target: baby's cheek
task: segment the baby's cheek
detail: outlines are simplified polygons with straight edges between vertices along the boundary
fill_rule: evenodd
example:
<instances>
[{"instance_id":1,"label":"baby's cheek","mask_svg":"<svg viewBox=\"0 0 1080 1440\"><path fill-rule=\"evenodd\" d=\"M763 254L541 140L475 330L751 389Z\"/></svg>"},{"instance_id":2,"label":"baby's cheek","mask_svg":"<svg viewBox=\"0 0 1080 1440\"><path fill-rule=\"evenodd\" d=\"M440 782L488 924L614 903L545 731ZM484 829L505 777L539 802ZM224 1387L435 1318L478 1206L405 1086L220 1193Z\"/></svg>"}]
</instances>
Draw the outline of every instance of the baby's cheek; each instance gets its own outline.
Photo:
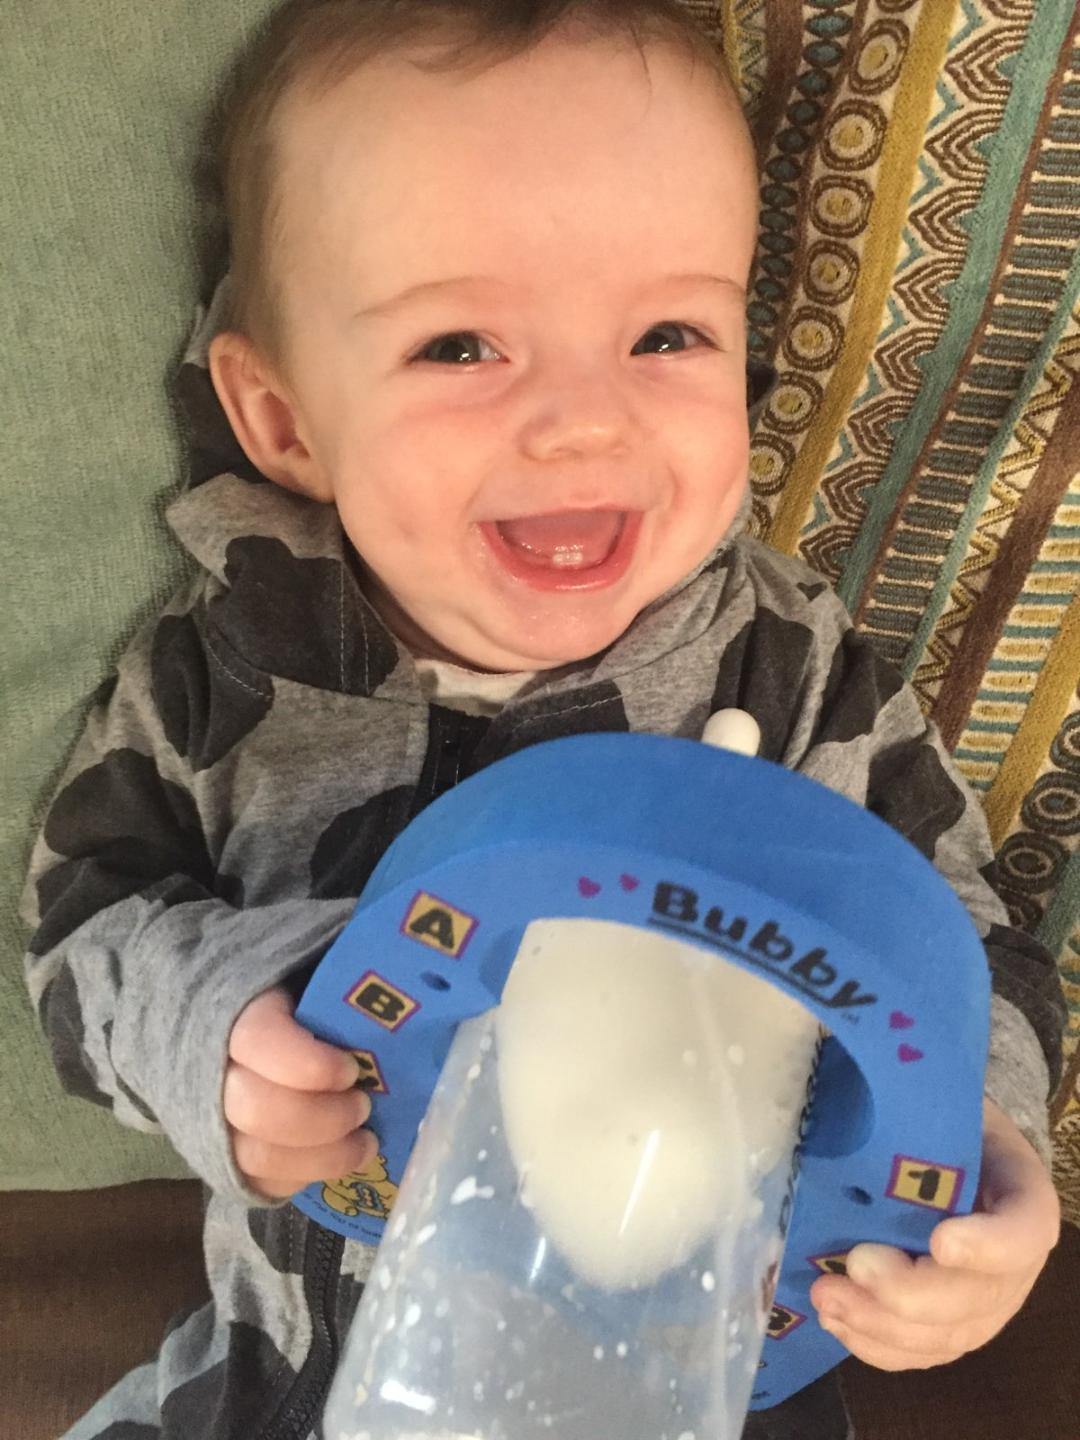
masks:
<instances>
[{"instance_id":1,"label":"baby's cheek","mask_svg":"<svg viewBox=\"0 0 1080 1440\"><path fill-rule=\"evenodd\" d=\"M388 571L401 569L415 550L424 528L422 518L411 505L400 500L388 504L385 493L367 487L341 497L338 508L343 527L358 554L378 574L383 575Z\"/></svg>"},{"instance_id":2,"label":"baby's cheek","mask_svg":"<svg viewBox=\"0 0 1080 1440\"><path fill-rule=\"evenodd\" d=\"M703 477L694 488L688 487L680 502L673 507L669 539L678 558L675 563L680 577L694 569L730 531L748 488L747 475L718 459L712 473Z\"/></svg>"}]
</instances>

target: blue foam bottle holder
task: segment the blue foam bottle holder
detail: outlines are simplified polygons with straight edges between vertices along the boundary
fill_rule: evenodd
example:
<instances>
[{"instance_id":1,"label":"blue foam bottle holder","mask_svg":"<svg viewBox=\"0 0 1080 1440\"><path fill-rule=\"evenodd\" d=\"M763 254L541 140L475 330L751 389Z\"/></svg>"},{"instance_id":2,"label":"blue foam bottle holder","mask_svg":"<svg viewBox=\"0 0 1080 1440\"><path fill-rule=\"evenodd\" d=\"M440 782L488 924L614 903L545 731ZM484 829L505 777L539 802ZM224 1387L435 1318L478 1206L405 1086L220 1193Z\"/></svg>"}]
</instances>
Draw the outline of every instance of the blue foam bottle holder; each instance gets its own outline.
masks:
<instances>
[{"instance_id":1,"label":"blue foam bottle holder","mask_svg":"<svg viewBox=\"0 0 1080 1440\"><path fill-rule=\"evenodd\" d=\"M859 1241L878 1241L921 1253L940 1219L971 1210L978 1182L990 990L985 952L970 917L947 882L911 844L872 814L803 775L693 741L643 735L601 734L557 740L526 749L466 780L423 811L389 848L363 892L353 917L317 969L296 1015L321 1037L354 1051L371 1098L381 1157L372 1172L305 1189L293 1202L312 1219L349 1237L377 1245L456 1030L497 1005L527 925L544 918L600 920L678 939L783 991L827 1027L799 1161L782 1222L787 1239L750 1406L773 1406L838 1363L847 1352L817 1325L808 1290L821 1273L842 1271L846 1252Z\"/></svg>"}]
</instances>

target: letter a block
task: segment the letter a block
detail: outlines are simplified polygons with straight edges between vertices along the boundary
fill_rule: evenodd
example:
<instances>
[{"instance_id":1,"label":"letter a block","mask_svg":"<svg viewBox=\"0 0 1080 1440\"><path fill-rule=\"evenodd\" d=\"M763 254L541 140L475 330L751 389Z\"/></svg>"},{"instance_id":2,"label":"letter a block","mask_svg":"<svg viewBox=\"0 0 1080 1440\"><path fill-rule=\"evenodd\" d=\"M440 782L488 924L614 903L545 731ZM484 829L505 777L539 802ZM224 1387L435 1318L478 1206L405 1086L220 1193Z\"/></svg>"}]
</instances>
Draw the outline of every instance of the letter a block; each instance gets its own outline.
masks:
<instances>
[{"instance_id":1,"label":"letter a block","mask_svg":"<svg viewBox=\"0 0 1080 1440\"><path fill-rule=\"evenodd\" d=\"M460 958L476 927L476 919L435 896L421 890L412 900L402 925L402 933L452 958Z\"/></svg>"}]
</instances>

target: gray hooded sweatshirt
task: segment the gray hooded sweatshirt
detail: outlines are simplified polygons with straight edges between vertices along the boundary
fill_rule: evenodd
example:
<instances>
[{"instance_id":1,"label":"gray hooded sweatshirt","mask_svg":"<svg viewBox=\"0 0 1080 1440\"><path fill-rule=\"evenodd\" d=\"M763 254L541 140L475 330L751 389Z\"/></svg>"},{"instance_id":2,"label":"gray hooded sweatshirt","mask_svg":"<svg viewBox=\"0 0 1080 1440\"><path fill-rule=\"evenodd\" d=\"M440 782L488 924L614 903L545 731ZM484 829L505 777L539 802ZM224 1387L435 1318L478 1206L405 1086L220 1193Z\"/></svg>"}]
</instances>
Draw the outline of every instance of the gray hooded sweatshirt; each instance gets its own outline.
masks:
<instances>
[{"instance_id":1,"label":"gray hooded sweatshirt","mask_svg":"<svg viewBox=\"0 0 1080 1440\"><path fill-rule=\"evenodd\" d=\"M370 1266L371 1250L320 1228L288 1204L269 1204L247 1187L232 1159L221 1099L230 1027L251 999L281 981L298 989L344 925L382 852L414 815L460 779L523 747L566 734L626 730L697 738L712 711L738 706L759 722L764 757L813 777L873 811L908 837L951 882L982 934L995 989L988 1091L1046 1156L1046 1098L1059 1069L1064 1008L1052 957L1010 922L992 887L993 858L982 814L905 683L855 632L836 595L810 570L734 530L697 571L641 613L621 638L597 657L537 676L491 720L425 702L414 664L366 602L336 511L266 483L245 464L213 404L204 369L188 364L183 377L207 475L170 507L171 529L197 565L194 581L136 636L90 715L35 848L25 908L33 933L27 964L28 983L64 1086L141 1131L163 1131L207 1187L205 1250L213 1303L173 1324L156 1360L131 1373L68 1433L72 1440L300 1440L315 1435L340 1346Z\"/></svg>"}]
</instances>

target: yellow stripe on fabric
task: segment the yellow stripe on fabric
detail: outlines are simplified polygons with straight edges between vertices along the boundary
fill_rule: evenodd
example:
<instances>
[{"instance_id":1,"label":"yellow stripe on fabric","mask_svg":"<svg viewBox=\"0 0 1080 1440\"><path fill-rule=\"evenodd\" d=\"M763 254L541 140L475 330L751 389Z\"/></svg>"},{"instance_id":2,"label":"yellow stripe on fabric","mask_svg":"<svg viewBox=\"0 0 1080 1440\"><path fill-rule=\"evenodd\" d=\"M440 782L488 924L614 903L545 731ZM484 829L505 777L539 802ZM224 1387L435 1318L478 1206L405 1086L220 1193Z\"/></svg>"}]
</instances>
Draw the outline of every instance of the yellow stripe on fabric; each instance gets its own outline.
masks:
<instances>
[{"instance_id":1,"label":"yellow stripe on fabric","mask_svg":"<svg viewBox=\"0 0 1080 1440\"><path fill-rule=\"evenodd\" d=\"M969 759L962 761L958 759L955 762L969 785L977 788L984 783L988 785L997 767L995 757L993 761L983 762L975 762Z\"/></svg>"},{"instance_id":2,"label":"yellow stripe on fabric","mask_svg":"<svg viewBox=\"0 0 1080 1440\"><path fill-rule=\"evenodd\" d=\"M1011 672L997 673L988 670L981 681L981 690L988 692L993 692L1005 699L1019 698L1026 704L1029 697L1030 685L1028 676Z\"/></svg>"},{"instance_id":3,"label":"yellow stripe on fabric","mask_svg":"<svg viewBox=\"0 0 1080 1440\"><path fill-rule=\"evenodd\" d=\"M742 95L743 78L739 32L735 12L736 0L724 0L722 12L722 44L725 60L738 94Z\"/></svg>"},{"instance_id":4,"label":"yellow stripe on fabric","mask_svg":"<svg viewBox=\"0 0 1080 1440\"><path fill-rule=\"evenodd\" d=\"M1025 593L1037 596L1042 592L1055 597L1062 592L1063 587L1069 580L1057 570L1042 574L1029 574L1024 581ZM1045 560L1055 558L1065 563L1073 559L1063 544L1055 557L1053 547L1044 547L1040 557ZM1076 542L1072 541L1068 549L1075 552Z\"/></svg>"},{"instance_id":5,"label":"yellow stripe on fabric","mask_svg":"<svg viewBox=\"0 0 1080 1440\"><path fill-rule=\"evenodd\" d=\"M1036 779L1063 718L1066 713L1080 673L1080 595L1069 607L1058 635L1043 667L1026 714L1010 745L994 783L983 802L995 850L1003 842L1028 792Z\"/></svg>"},{"instance_id":6,"label":"yellow stripe on fabric","mask_svg":"<svg viewBox=\"0 0 1080 1440\"><path fill-rule=\"evenodd\" d=\"M1042 665L1048 646L1048 641L1040 637L1003 637L999 643L994 657L1007 662L1028 664L1037 669Z\"/></svg>"},{"instance_id":7,"label":"yellow stripe on fabric","mask_svg":"<svg viewBox=\"0 0 1080 1440\"><path fill-rule=\"evenodd\" d=\"M1009 623L1027 627L1048 627L1056 625L1060 614L1060 607L1056 605L1044 605L1021 602L1014 606L1009 616Z\"/></svg>"},{"instance_id":8,"label":"yellow stripe on fabric","mask_svg":"<svg viewBox=\"0 0 1080 1440\"><path fill-rule=\"evenodd\" d=\"M1024 698L1005 701L999 699L992 701L977 699L974 703L971 713L974 718L989 723L1007 724L1014 726L1022 722L1028 701Z\"/></svg>"},{"instance_id":9,"label":"yellow stripe on fabric","mask_svg":"<svg viewBox=\"0 0 1080 1440\"><path fill-rule=\"evenodd\" d=\"M828 456L866 372L880 330L882 314L902 242L902 227L916 179L917 167L959 0L924 5L914 32L880 158L859 277L841 353L818 412L792 466L767 537L771 546L793 555Z\"/></svg>"}]
</instances>

